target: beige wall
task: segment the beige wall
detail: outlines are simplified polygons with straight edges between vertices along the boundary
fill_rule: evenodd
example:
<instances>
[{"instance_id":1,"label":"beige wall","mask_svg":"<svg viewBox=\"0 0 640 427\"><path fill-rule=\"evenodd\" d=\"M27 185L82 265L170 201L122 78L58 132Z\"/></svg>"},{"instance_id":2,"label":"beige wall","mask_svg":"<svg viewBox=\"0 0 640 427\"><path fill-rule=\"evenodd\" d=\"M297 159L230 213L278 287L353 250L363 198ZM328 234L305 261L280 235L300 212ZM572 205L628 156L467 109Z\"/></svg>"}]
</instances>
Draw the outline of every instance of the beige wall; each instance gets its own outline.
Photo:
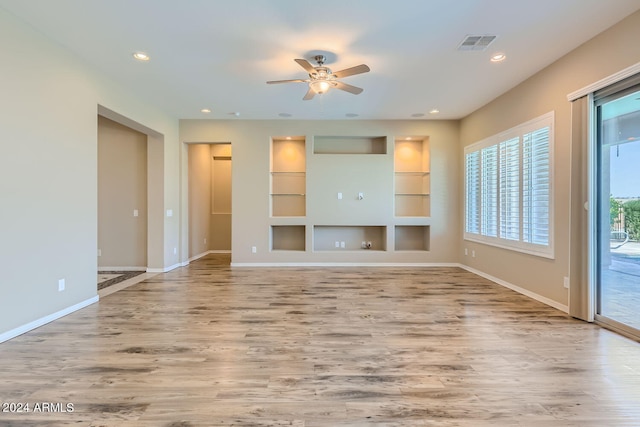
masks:
<instances>
[{"instance_id":1,"label":"beige wall","mask_svg":"<svg viewBox=\"0 0 640 427\"><path fill-rule=\"evenodd\" d=\"M635 13L618 24L586 43L508 92L462 120L460 130L461 148L551 111L555 111L554 198L554 219L555 259L551 260L462 240L460 247L459 257L462 263L563 305L568 305L568 291L563 286L563 278L569 274L569 247L570 237L569 210L570 146L570 105L566 95L640 61L640 13ZM464 256L464 248L468 248L470 255ZM458 222L456 228L462 228L464 223ZM477 258L470 257L473 249ZM460 180L461 195L464 189ZM507 62L499 66L509 66Z\"/></svg>"},{"instance_id":2,"label":"beige wall","mask_svg":"<svg viewBox=\"0 0 640 427\"><path fill-rule=\"evenodd\" d=\"M180 120L181 142L186 143L202 143L210 141L229 141L233 144L232 198L233 214L232 237L232 262L239 264L248 263L359 263L365 262L418 263L454 263L459 261L460 232L459 227L460 155L458 121L304 121L284 120L262 121L206 120ZM411 219L393 219L393 138L401 135L419 135L429 137L431 156L431 187L430 252L365 251L331 252L316 253L311 250L313 225L331 225L339 222L344 225L381 225L392 229L396 222L411 225ZM273 136L302 135L307 137L307 215L301 218L287 219L270 217L270 141ZM314 135L367 136L386 136L390 148L386 155L367 156L351 155L342 156L312 155L311 144ZM270 252L270 226L292 224L306 225L307 235L307 251ZM367 198L355 209L342 209L335 204L333 193L343 190L345 197L343 207L350 203L346 198L357 188L352 185L361 186ZM351 172L353 178L335 180L340 176L346 178ZM258 249L255 254L250 250L254 246ZM182 229L187 230L189 225L185 222ZM188 151L187 144L183 144L183 151ZM185 175L188 168L185 160Z\"/></svg>"},{"instance_id":3,"label":"beige wall","mask_svg":"<svg viewBox=\"0 0 640 427\"><path fill-rule=\"evenodd\" d=\"M0 9L0 39L12 41L0 44L2 95L0 99L0 198L3 208L0 212L0 267L3 273L0 282L0 340L34 324L94 300L97 295L96 277L97 263L97 106L102 105L154 130L162 142L153 147L161 147L162 153L155 153L153 159L161 164L160 185L153 184L161 193L159 214L166 208L174 209L176 216L160 220L160 250L164 255L159 268L178 263L180 254L173 255L173 247L177 248L180 237L179 168L178 122L149 104L132 97L130 93L89 68L69 52L4 11ZM59 279L65 279L66 289L58 292Z\"/></svg>"},{"instance_id":4,"label":"beige wall","mask_svg":"<svg viewBox=\"0 0 640 427\"><path fill-rule=\"evenodd\" d=\"M98 120L98 248L99 252L98 267L104 270L120 270L124 268L147 269L147 136L99 115ZM135 210L138 215L134 215Z\"/></svg>"}]
</instances>

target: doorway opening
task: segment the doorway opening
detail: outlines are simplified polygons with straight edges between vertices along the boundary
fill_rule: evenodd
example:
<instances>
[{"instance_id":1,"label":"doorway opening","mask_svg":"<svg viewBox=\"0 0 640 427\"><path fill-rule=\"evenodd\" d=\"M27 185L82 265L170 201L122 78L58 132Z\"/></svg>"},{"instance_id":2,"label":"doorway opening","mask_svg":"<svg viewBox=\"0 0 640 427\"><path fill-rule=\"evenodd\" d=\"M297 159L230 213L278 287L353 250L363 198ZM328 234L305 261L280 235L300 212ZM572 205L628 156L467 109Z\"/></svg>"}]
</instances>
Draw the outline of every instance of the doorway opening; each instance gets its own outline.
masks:
<instances>
[{"instance_id":1,"label":"doorway opening","mask_svg":"<svg viewBox=\"0 0 640 427\"><path fill-rule=\"evenodd\" d=\"M232 158L231 143L210 143L188 144L188 166L189 222L189 259L192 261L210 254L218 254L212 258L223 264L230 264L230 255L232 247L231 231L232 215Z\"/></svg>"},{"instance_id":2,"label":"doorway opening","mask_svg":"<svg viewBox=\"0 0 640 427\"><path fill-rule=\"evenodd\" d=\"M98 175L97 197L98 201L97 236L98 289L101 296L105 295L105 287L114 292L125 285L130 285L163 271L166 263L175 261L166 258L164 244L164 135L98 104L97 127L98 153L97 157Z\"/></svg>"}]
</instances>

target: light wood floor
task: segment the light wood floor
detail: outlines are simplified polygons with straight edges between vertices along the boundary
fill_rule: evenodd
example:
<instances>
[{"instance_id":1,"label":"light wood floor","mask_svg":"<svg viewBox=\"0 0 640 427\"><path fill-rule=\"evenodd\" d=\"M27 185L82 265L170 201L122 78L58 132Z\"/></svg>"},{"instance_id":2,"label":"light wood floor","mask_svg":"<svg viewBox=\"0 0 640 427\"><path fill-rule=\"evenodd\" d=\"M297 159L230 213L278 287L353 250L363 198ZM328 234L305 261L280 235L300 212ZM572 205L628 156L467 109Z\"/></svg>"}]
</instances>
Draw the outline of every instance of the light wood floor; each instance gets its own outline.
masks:
<instances>
[{"instance_id":1,"label":"light wood floor","mask_svg":"<svg viewBox=\"0 0 640 427\"><path fill-rule=\"evenodd\" d=\"M640 344L588 323L577 321L554 309L457 268L331 268L235 269L218 265L220 256L209 256L185 267L150 279L102 298L99 303L0 345L0 402L73 403L73 413L0 413L0 425L33 426L459 426L640 426Z\"/></svg>"}]
</instances>

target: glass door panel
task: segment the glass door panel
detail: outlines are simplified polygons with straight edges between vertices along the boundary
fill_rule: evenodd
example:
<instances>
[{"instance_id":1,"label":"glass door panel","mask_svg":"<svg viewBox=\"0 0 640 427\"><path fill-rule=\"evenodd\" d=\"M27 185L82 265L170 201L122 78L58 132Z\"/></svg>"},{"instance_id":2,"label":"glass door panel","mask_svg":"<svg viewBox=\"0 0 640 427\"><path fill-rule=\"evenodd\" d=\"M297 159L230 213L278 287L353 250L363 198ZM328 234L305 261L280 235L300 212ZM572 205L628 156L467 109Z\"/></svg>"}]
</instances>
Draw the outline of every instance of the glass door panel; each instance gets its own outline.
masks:
<instances>
[{"instance_id":1,"label":"glass door panel","mask_svg":"<svg viewBox=\"0 0 640 427\"><path fill-rule=\"evenodd\" d=\"M611 320L635 331L640 331L640 90L636 87L617 96L612 96L596 105L598 145L597 177L598 181L598 229L597 233L598 249L597 302L596 313L604 322Z\"/></svg>"}]
</instances>

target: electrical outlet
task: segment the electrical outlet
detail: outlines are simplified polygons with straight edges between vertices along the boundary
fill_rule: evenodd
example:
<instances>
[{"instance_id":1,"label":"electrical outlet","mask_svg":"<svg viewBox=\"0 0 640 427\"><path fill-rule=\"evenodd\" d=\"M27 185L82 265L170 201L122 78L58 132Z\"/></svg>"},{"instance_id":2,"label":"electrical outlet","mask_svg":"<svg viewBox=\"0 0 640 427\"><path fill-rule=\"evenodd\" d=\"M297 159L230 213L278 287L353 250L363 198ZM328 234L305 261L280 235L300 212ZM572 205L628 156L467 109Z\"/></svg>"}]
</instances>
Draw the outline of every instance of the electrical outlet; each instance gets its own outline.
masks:
<instances>
[{"instance_id":1,"label":"electrical outlet","mask_svg":"<svg viewBox=\"0 0 640 427\"><path fill-rule=\"evenodd\" d=\"M58 282L58 291L61 292L65 290L66 282L65 284L65 279L59 279Z\"/></svg>"},{"instance_id":2,"label":"electrical outlet","mask_svg":"<svg viewBox=\"0 0 640 427\"><path fill-rule=\"evenodd\" d=\"M343 196L342 192L338 192L337 195L337 199L340 200L344 197Z\"/></svg>"},{"instance_id":3,"label":"electrical outlet","mask_svg":"<svg viewBox=\"0 0 640 427\"><path fill-rule=\"evenodd\" d=\"M340 247L343 248L347 247L346 246L344 241L341 241L340 243Z\"/></svg>"},{"instance_id":4,"label":"electrical outlet","mask_svg":"<svg viewBox=\"0 0 640 427\"><path fill-rule=\"evenodd\" d=\"M472 250L472 258L475 258L476 254L475 255L475 250Z\"/></svg>"},{"instance_id":5,"label":"electrical outlet","mask_svg":"<svg viewBox=\"0 0 640 427\"><path fill-rule=\"evenodd\" d=\"M251 251L251 252L255 254L256 252L257 254L257 248L256 246L252 246Z\"/></svg>"},{"instance_id":6,"label":"electrical outlet","mask_svg":"<svg viewBox=\"0 0 640 427\"><path fill-rule=\"evenodd\" d=\"M569 279L569 277L564 277L564 279L563 284L564 288L569 289L570 284Z\"/></svg>"},{"instance_id":7,"label":"electrical outlet","mask_svg":"<svg viewBox=\"0 0 640 427\"><path fill-rule=\"evenodd\" d=\"M101 255L101 249L98 249L97 252L97 256L100 257Z\"/></svg>"},{"instance_id":8,"label":"electrical outlet","mask_svg":"<svg viewBox=\"0 0 640 427\"><path fill-rule=\"evenodd\" d=\"M177 249L175 246L173 249L173 254L176 255L177 255Z\"/></svg>"},{"instance_id":9,"label":"electrical outlet","mask_svg":"<svg viewBox=\"0 0 640 427\"><path fill-rule=\"evenodd\" d=\"M133 215L134 217L138 217L139 216L139 212L138 209L134 209L133 211Z\"/></svg>"},{"instance_id":10,"label":"electrical outlet","mask_svg":"<svg viewBox=\"0 0 640 427\"><path fill-rule=\"evenodd\" d=\"M468 249L466 248L464 248L464 255L467 256L468 256Z\"/></svg>"},{"instance_id":11,"label":"electrical outlet","mask_svg":"<svg viewBox=\"0 0 640 427\"><path fill-rule=\"evenodd\" d=\"M207 243L207 239L206 238L203 239L204 241L205 246Z\"/></svg>"},{"instance_id":12,"label":"electrical outlet","mask_svg":"<svg viewBox=\"0 0 640 427\"><path fill-rule=\"evenodd\" d=\"M340 243L339 241L335 241L335 248L339 248L340 247Z\"/></svg>"}]
</instances>

